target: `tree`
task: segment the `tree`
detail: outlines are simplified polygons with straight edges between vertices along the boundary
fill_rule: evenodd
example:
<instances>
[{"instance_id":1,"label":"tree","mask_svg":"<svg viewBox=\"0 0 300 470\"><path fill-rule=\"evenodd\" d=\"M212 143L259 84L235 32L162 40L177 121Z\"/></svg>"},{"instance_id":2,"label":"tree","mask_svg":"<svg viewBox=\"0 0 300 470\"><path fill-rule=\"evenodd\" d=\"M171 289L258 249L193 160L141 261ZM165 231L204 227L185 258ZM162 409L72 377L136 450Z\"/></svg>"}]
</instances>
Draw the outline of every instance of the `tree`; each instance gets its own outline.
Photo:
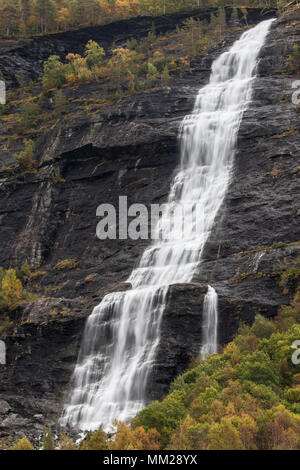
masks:
<instances>
[{"instance_id":1,"label":"tree","mask_svg":"<svg viewBox=\"0 0 300 470\"><path fill-rule=\"evenodd\" d=\"M117 48L112 51L112 57L109 62L110 72L111 70L112 77L117 86L119 91L124 83L129 82L129 87L132 92L135 87L135 78L137 74L138 70L139 63L141 59L141 55L135 52L125 48Z\"/></svg>"},{"instance_id":2,"label":"tree","mask_svg":"<svg viewBox=\"0 0 300 470\"><path fill-rule=\"evenodd\" d=\"M203 24L200 20L194 19L192 17L184 21L182 30L184 33L184 43L186 54L191 58L195 57L198 53L200 44L202 39L203 31Z\"/></svg>"},{"instance_id":3,"label":"tree","mask_svg":"<svg viewBox=\"0 0 300 470\"><path fill-rule=\"evenodd\" d=\"M142 410L139 414L133 421L133 427L137 427L141 426L148 430L152 428L157 430L161 437L162 444L165 445L169 442L170 437L175 430L184 418L187 411L184 404L184 393L180 390L175 390L160 403L156 401L150 404L146 409Z\"/></svg>"},{"instance_id":4,"label":"tree","mask_svg":"<svg viewBox=\"0 0 300 470\"><path fill-rule=\"evenodd\" d=\"M300 445L299 441L300 425L300 420L299 416L291 414L282 404L261 414L260 423L261 421L261 440L263 449L274 450L299 450Z\"/></svg>"},{"instance_id":5,"label":"tree","mask_svg":"<svg viewBox=\"0 0 300 470\"><path fill-rule=\"evenodd\" d=\"M107 437L102 428L101 426L97 431L88 434L87 436L81 444L80 449L81 450L108 450Z\"/></svg>"},{"instance_id":6,"label":"tree","mask_svg":"<svg viewBox=\"0 0 300 470\"><path fill-rule=\"evenodd\" d=\"M55 23L55 5L53 1L49 0L36 0L33 4L33 12L38 22L38 31L42 33L46 33L52 29Z\"/></svg>"},{"instance_id":7,"label":"tree","mask_svg":"<svg viewBox=\"0 0 300 470\"><path fill-rule=\"evenodd\" d=\"M68 63L66 66L66 78L69 83L84 82L88 82L92 80L93 74L91 70L87 66L86 59L78 54L69 53L67 56Z\"/></svg>"},{"instance_id":8,"label":"tree","mask_svg":"<svg viewBox=\"0 0 300 470\"><path fill-rule=\"evenodd\" d=\"M78 448L74 441L65 434L61 435L57 445L58 450L78 450Z\"/></svg>"},{"instance_id":9,"label":"tree","mask_svg":"<svg viewBox=\"0 0 300 470\"><path fill-rule=\"evenodd\" d=\"M129 39L126 42L126 48L131 50L135 50L138 44L137 40L133 37Z\"/></svg>"},{"instance_id":10,"label":"tree","mask_svg":"<svg viewBox=\"0 0 300 470\"><path fill-rule=\"evenodd\" d=\"M261 339L264 338L268 338L274 333L276 328L273 322L258 314L257 316L256 314L255 320L252 326L251 331L256 337Z\"/></svg>"},{"instance_id":11,"label":"tree","mask_svg":"<svg viewBox=\"0 0 300 470\"><path fill-rule=\"evenodd\" d=\"M150 87L156 84L157 83L159 74L157 69L154 64L153 64L150 62L148 62L148 69L147 78L147 82Z\"/></svg>"},{"instance_id":12,"label":"tree","mask_svg":"<svg viewBox=\"0 0 300 470\"><path fill-rule=\"evenodd\" d=\"M223 33L224 33L226 26L226 18L225 9L222 5L218 10L217 23L219 30L220 40L221 38Z\"/></svg>"},{"instance_id":13,"label":"tree","mask_svg":"<svg viewBox=\"0 0 300 470\"><path fill-rule=\"evenodd\" d=\"M156 68L160 71L162 71L166 60L164 55L161 51L157 50L156 52L155 50L152 61Z\"/></svg>"},{"instance_id":14,"label":"tree","mask_svg":"<svg viewBox=\"0 0 300 470\"><path fill-rule=\"evenodd\" d=\"M18 163L23 170L30 171L34 168L36 164L35 155L35 145L33 140L26 140L26 138L23 142L25 147L23 151L22 151L18 154L14 154L14 158Z\"/></svg>"},{"instance_id":15,"label":"tree","mask_svg":"<svg viewBox=\"0 0 300 470\"><path fill-rule=\"evenodd\" d=\"M19 439L13 446L8 449L13 451L18 450L22 450L20 451L27 450L34 450L34 448L30 441L25 437Z\"/></svg>"},{"instance_id":16,"label":"tree","mask_svg":"<svg viewBox=\"0 0 300 470\"><path fill-rule=\"evenodd\" d=\"M166 64L164 68L161 76L162 82L166 84L170 84L171 80L171 77L169 71L168 65Z\"/></svg>"},{"instance_id":17,"label":"tree","mask_svg":"<svg viewBox=\"0 0 300 470\"><path fill-rule=\"evenodd\" d=\"M160 437L156 429L150 429L147 431L142 427L140 426L134 429L132 429L124 423L120 423L116 422L117 429L116 434L114 440L109 443L109 450L159 450L161 445L160 444Z\"/></svg>"},{"instance_id":18,"label":"tree","mask_svg":"<svg viewBox=\"0 0 300 470\"><path fill-rule=\"evenodd\" d=\"M200 424L188 414L185 419L174 433L171 439L171 442L169 448L173 450L206 450L208 445L207 438L209 427L208 423Z\"/></svg>"},{"instance_id":19,"label":"tree","mask_svg":"<svg viewBox=\"0 0 300 470\"><path fill-rule=\"evenodd\" d=\"M5 34L8 36L12 35L18 31L19 20L19 16L18 1L16 0L1 0L0 9L1 14L0 17L0 27L2 31L5 31Z\"/></svg>"},{"instance_id":20,"label":"tree","mask_svg":"<svg viewBox=\"0 0 300 470\"><path fill-rule=\"evenodd\" d=\"M21 281L17 278L15 269L10 269L5 272L2 279L1 286L2 301L6 303L7 308L10 310L14 309L18 304L22 297L22 285Z\"/></svg>"},{"instance_id":21,"label":"tree","mask_svg":"<svg viewBox=\"0 0 300 470\"><path fill-rule=\"evenodd\" d=\"M21 269L19 271L18 276L23 278L27 278L29 277L31 273L30 266L27 260L26 260L21 267Z\"/></svg>"},{"instance_id":22,"label":"tree","mask_svg":"<svg viewBox=\"0 0 300 470\"><path fill-rule=\"evenodd\" d=\"M64 7L62 7L57 11L56 18L56 22L58 25L60 30L61 29L66 29L69 23L70 25L71 21L71 14L68 8Z\"/></svg>"},{"instance_id":23,"label":"tree","mask_svg":"<svg viewBox=\"0 0 300 470\"><path fill-rule=\"evenodd\" d=\"M155 25L153 22L152 25L151 29L148 34L146 42L148 46L152 46L156 39L156 32Z\"/></svg>"},{"instance_id":24,"label":"tree","mask_svg":"<svg viewBox=\"0 0 300 470\"><path fill-rule=\"evenodd\" d=\"M63 91L61 89L54 92L53 101L54 112L56 117L60 117L61 116L67 112L67 102L66 97Z\"/></svg>"},{"instance_id":25,"label":"tree","mask_svg":"<svg viewBox=\"0 0 300 470\"><path fill-rule=\"evenodd\" d=\"M59 56L55 55L51 55L48 59L44 64L44 74L42 80L43 86L46 91L53 89L58 89L62 87L66 82L66 68L64 64L60 60Z\"/></svg>"},{"instance_id":26,"label":"tree","mask_svg":"<svg viewBox=\"0 0 300 470\"><path fill-rule=\"evenodd\" d=\"M37 123L40 110L38 103L28 102L24 104L21 107L17 122L17 127L20 132L30 129L32 129L36 124Z\"/></svg>"},{"instance_id":27,"label":"tree","mask_svg":"<svg viewBox=\"0 0 300 470\"><path fill-rule=\"evenodd\" d=\"M104 50L97 42L90 40L87 44L85 49L85 53L84 53L88 67L91 68L95 66L100 66L103 64L103 60L105 56L105 52Z\"/></svg>"},{"instance_id":28,"label":"tree","mask_svg":"<svg viewBox=\"0 0 300 470\"><path fill-rule=\"evenodd\" d=\"M42 441L42 446L43 450L54 450L54 441L53 436L50 429L47 427L45 427Z\"/></svg>"},{"instance_id":29,"label":"tree","mask_svg":"<svg viewBox=\"0 0 300 470\"><path fill-rule=\"evenodd\" d=\"M243 359L241 363L237 368L237 375L239 379L243 381L248 380L253 382L257 384L263 384L269 386L274 387L278 386L279 382L279 373L278 369L272 362L269 356L265 353L261 351L257 351L252 354L247 354Z\"/></svg>"},{"instance_id":30,"label":"tree","mask_svg":"<svg viewBox=\"0 0 300 470\"><path fill-rule=\"evenodd\" d=\"M210 428L208 436L208 450L245 450L241 437L237 428L233 424L231 419L227 417L221 419L220 423L214 423Z\"/></svg>"}]
</instances>

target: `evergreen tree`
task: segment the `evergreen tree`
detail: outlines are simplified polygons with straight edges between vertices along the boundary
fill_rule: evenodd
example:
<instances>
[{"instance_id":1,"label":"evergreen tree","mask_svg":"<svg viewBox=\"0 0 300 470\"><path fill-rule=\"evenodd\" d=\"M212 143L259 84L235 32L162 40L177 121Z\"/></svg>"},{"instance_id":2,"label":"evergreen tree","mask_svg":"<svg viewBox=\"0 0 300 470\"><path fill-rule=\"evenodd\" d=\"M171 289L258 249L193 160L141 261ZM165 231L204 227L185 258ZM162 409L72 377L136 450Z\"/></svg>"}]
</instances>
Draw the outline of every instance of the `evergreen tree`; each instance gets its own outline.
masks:
<instances>
[{"instance_id":1,"label":"evergreen tree","mask_svg":"<svg viewBox=\"0 0 300 470\"><path fill-rule=\"evenodd\" d=\"M87 65L91 68L94 66L100 66L103 64L103 60L105 56L105 52L104 50L97 42L90 40L87 44L86 46L84 55L85 55Z\"/></svg>"},{"instance_id":2,"label":"evergreen tree","mask_svg":"<svg viewBox=\"0 0 300 470\"><path fill-rule=\"evenodd\" d=\"M24 146L25 146L24 150L19 153L14 155L14 159L15 159L23 170L30 171L33 169L36 163L35 156L35 145L33 141L31 140L24 140Z\"/></svg>"},{"instance_id":3,"label":"evergreen tree","mask_svg":"<svg viewBox=\"0 0 300 470\"><path fill-rule=\"evenodd\" d=\"M148 62L148 66L147 81L148 86L152 86L156 84L158 79L158 71L154 64L150 62Z\"/></svg>"},{"instance_id":4,"label":"evergreen tree","mask_svg":"<svg viewBox=\"0 0 300 470\"><path fill-rule=\"evenodd\" d=\"M162 77L161 75L162 81L162 82L166 84L170 84L171 80L171 77L169 71L168 65L166 64L163 70Z\"/></svg>"},{"instance_id":5,"label":"evergreen tree","mask_svg":"<svg viewBox=\"0 0 300 470\"><path fill-rule=\"evenodd\" d=\"M66 67L61 62L59 56L55 55L51 55L48 59L44 64L44 73L42 81L43 82L43 86L46 91L51 89L60 88L66 81Z\"/></svg>"},{"instance_id":6,"label":"evergreen tree","mask_svg":"<svg viewBox=\"0 0 300 470\"><path fill-rule=\"evenodd\" d=\"M63 91L61 90L57 90L54 94L53 98L53 102L54 112L56 117L60 117L61 116L67 112L67 102L66 97Z\"/></svg>"},{"instance_id":7,"label":"evergreen tree","mask_svg":"<svg viewBox=\"0 0 300 470\"><path fill-rule=\"evenodd\" d=\"M47 427L44 428L44 433L42 441L42 446L43 450L54 450L54 441L53 436L50 429Z\"/></svg>"}]
</instances>

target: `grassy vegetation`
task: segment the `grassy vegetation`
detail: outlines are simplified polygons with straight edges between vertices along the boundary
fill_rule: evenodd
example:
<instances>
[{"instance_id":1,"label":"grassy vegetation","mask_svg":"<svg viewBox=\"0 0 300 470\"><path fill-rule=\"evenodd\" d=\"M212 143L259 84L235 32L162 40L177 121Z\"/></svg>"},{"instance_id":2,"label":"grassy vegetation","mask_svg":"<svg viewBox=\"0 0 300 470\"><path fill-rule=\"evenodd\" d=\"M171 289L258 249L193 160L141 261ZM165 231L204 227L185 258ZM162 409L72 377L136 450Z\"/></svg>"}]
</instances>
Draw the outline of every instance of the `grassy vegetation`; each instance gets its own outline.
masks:
<instances>
[{"instance_id":1,"label":"grassy vegetation","mask_svg":"<svg viewBox=\"0 0 300 470\"><path fill-rule=\"evenodd\" d=\"M77 265L77 260L75 259L66 259L59 261L56 265L56 269L61 270L69 270L74 269Z\"/></svg>"}]
</instances>

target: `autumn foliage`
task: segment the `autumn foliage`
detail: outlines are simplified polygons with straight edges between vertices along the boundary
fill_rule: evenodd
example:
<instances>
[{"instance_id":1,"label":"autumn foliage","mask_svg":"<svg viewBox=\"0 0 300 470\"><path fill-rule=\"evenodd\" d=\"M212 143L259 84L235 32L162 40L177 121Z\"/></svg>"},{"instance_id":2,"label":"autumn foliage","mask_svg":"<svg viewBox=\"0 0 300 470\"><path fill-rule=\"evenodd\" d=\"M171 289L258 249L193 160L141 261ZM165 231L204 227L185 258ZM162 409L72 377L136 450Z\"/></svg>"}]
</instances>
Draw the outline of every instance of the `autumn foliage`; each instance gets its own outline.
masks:
<instances>
[{"instance_id":1,"label":"autumn foliage","mask_svg":"<svg viewBox=\"0 0 300 470\"><path fill-rule=\"evenodd\" d=\"M76 443L64 433L54 444L49 429L45 429L43 442L59 450L203 450L300 450L300 368L299 361L300 355L294 343L300 339L300 290L299 285L300 273L299 258L281 272L279 283L282 289L286 289L291 298L291 304L281 308L277 317L273 320L269 320L258 314L252 326L243 325L232 342L228 344L220 354L214 355L205 361L197 358L189 370L175 380L171 385L169 394L162 401L155 401L140 412L130 425L120 422L114 422L115 431L108 436L101 427L97 431L88 433L80 443ZM19 295L21 287L13 272L7 272L2 286L9 297L13 291ZM14 448L30 447L27 441L22 440L16 443Z\"/></svg>"},{"instance_id":2,"label":"autumn foliage","mask_svg":"<svg viewBox=\"0 0 300 470\"><path fill-rule=\"evenodd\" d=\"M167 13L173 13L182 10L213 7L221 5L250 6L268 7L274 5L276 6L278 2L270 0L244 0L239 2L211 0L0 0L0 35L5 36L25 35L63 31L86 26L99 25L140 15L163 15Z\"/></svg>"},{"instance_id":3,"label":"autumn foliage","mask_svg":"<svg viewBox=\"0 0 300 470\"><path fill-rule=\"evenodd\" d=\"M212 357L206 362L200 361L198 365L175 380L171 387L170 394L161 402L154 402L141 412L133 422L133 426L142 426L146 429L155 426L161 436L161 441L164 448L178 450L186 449L201 450L267 450L300 449L300 388L297 380L300 368L291 361L293 351L292 346L293 342L300 338L300 324L296 322L300 312L294 306L294 324L286 328L281 326L281 313L275 323L258 315L252 327L242 327L233 342L226 347L223 353Z\"/></svg>"}]
</instances>

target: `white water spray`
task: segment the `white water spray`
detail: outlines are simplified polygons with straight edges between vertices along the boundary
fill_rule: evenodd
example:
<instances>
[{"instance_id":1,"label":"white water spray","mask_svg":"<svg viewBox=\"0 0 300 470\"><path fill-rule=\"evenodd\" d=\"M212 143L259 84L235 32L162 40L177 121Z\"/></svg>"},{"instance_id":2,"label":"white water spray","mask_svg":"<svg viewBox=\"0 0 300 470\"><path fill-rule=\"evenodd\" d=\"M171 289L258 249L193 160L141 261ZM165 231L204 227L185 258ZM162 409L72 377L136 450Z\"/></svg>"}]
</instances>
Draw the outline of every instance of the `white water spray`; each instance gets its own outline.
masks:
<instances>
[{"instance_id":1,"label":"white water spray","mask_svg":"<svg viewBox=\"0 0 300 470\"><path fill-rule=\"evenodd\" d=\"M168 289L171 284L191 282L200 264L204 247L212 229L215 219L224 199L231 175L238 132L243 113L249 104L258 55L267 35L271 21L266 21L243 34L230 50L221 55L212 65L212 72L209 84L200 90L193 113L184 119L180 131L182 145L181 154L181 164L172 184L168 201L162 220L158 225L159 239L145 251L138 267L132 273L128 281L133 287L127 292L108 294L94 310L88 319L77 364L72 379L72 391L65 406L61 424L94 431L101 424L108 431L115 419L129 421L147 404L147 384L155 359L155 354L160 338L160 324L165 307ZM217 294L210 287L204 308L209 313L215 305L214 314L210 317L214 324L207 327L206 343L202 347L208 354L215 352L217 337ZM170 220L179 204L185 206L185 220L177 220L172 224ZM179 229L185 225L182 238L170 236L170 226L174 231L174 224ZM193 214L196 209L198 216L196 226Z\"/></svg>"},{"instance_id":2,"label":"white water spray","mask_svg":"<svg viewBox=\"0 0 300 470\"><path fill-rule=\"evenodd\" d=\"M203 321L202 328L203 334L202 341L203 347L202 345L201 353L202 359L205 359L212 355L217 353L218 351L218 296L214 288L208 285L208 291L205 297L203 307Z\"/></svg>"}]
</instances>

